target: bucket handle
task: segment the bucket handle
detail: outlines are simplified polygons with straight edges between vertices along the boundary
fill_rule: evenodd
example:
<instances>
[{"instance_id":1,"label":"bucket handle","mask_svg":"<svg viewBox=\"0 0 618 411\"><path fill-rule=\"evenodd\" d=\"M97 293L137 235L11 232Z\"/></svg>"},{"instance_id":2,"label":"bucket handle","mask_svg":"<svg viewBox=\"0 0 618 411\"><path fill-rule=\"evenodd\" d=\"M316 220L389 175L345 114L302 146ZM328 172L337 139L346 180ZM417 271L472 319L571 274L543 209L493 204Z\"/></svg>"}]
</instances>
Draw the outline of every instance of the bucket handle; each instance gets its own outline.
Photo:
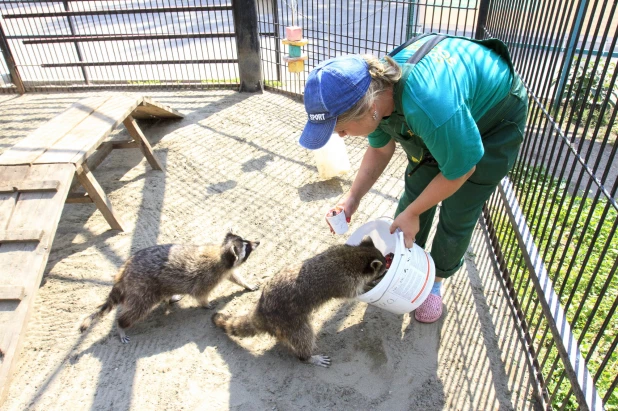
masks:
<instances>
[{"instance_id":1,"label":"bucket handle","mask_svg":"<svg viewBox=\"0 0 618 411\"><path fill-rule=\"evenodd\" d=\"M404 255L406 251L410 251L405 246L404 235L402 231L398 228L397 228L395 232L397 239L396 252L398 252L398 254Z\"/></svg>"},{"instance_id":2,"label":"bucket handle","mask_svg":"<svg viewBox=\"0 0 618 411\"><path fill-rule=\"evenodd\" d=\"M398 249L404 250L410 253L414 247L414 242L412 247L408 248L405 245L405 241L403 232L398 228L394 231L397 236L398 241L397 241L399 246ZM403 254L403 253L404 252L400 253Z\"/></svg>"}]
</instances>

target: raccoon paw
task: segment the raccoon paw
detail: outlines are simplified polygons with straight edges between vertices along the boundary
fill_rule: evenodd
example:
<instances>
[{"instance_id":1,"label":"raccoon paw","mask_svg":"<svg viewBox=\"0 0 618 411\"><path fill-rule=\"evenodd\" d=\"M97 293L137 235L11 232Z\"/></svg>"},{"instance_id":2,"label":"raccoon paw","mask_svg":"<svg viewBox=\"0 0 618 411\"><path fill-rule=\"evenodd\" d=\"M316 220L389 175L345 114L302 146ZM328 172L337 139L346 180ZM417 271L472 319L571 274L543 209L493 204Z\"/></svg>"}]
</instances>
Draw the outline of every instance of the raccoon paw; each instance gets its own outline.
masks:
<instances>
[{"instance_id":1,"label":"raccoon paw","mask_svg":"<svg viewBox=\"0 0 618 411\"><path fill-rule=\"evenodd\" d=\"M330 367L331 363L331 359L329 356L321 355L313 355L307 362L314 365L321 366L326 368Z\"/></svg>"},{"instance_id":2,"label":"raccoon paw","mask_svg":"<svg viewBox=\"0 0 618 411\"><path fill-rule=\"evenodd\" d=\"M255 291L259 289L259 285L247 284L245 288L248 290L253 291Z\"/></svg>"},{"instance_id":3,"label":"raccoon paw","mask_svg":"<svg viewBox=\"0 0 618 411\"><path fill-rule=\"evenodd\" d=\"M201 307L204 309L213 309L216 305L216 303L210 302L206 304L202 304Z\"/></svg>"},{"instance_id":4,"label":"raccoon paw","mask_svg":"<svg viewBox=\"0 0 618 411\"><path fill-rule=\"evenodd\" d=\"M128 344L130 342L130 338L129 337L125 335L126 336L121 336L120 339L121 343L124 344Z\"/></svg>"}]
</instances>

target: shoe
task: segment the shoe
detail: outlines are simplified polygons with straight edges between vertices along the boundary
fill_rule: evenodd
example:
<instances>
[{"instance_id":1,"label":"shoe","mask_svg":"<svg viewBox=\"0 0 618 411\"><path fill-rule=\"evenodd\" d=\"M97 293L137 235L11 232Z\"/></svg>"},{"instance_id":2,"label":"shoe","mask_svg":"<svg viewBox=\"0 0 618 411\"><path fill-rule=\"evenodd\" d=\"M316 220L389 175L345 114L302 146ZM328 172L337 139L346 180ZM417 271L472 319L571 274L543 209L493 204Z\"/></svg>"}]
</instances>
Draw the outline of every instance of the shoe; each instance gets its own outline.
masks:
<instances>
[{"instance_id":1,"label":"shoe","mask_svg":"<svg viewBox=\"0 0 618 411\"><path fill-rule=\"evenodd\" d=\"M430 294L427 298L415 311L415 319L420 322L427 323L432 323L436 321L441 317L442 313L442 297L438 295L434 294Z\"/></svg>"}]
</instances>

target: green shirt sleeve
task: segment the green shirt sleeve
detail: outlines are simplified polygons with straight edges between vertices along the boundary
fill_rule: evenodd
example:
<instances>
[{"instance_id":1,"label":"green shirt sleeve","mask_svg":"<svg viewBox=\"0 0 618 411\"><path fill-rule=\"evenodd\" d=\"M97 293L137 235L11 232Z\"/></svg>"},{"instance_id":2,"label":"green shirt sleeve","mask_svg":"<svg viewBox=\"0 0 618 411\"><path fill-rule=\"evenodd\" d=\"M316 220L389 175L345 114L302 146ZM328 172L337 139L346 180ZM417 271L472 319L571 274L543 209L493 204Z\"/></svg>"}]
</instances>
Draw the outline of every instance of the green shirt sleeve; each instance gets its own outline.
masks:
<instances>
[{"instance_id":1,"label":"green shirt sleeve","mask_svg":"<svg viewBox=\"0 0 618 411\"><path fill-rule=\"evenodd\" d=\"M391 136L379 127L374 131L368 135L368 141L370 146L374 148L380 148L385 146L391 140Z\"/></svg>"},{"instance_id":2,"label":"green shirt sleeve","mask_svg":"<svg viewBox=\"0 0 618 411\"><path fill-rule=\"evenodd\" d=\"M457 111L444 123L432 132L422 137L429 151L436 160L443 175L449 180L454 180L464 175L474 166L478 163L483 156L484 149L478 128L471 114L465 105L461 105Z\"/></svg>"}]
</instances>

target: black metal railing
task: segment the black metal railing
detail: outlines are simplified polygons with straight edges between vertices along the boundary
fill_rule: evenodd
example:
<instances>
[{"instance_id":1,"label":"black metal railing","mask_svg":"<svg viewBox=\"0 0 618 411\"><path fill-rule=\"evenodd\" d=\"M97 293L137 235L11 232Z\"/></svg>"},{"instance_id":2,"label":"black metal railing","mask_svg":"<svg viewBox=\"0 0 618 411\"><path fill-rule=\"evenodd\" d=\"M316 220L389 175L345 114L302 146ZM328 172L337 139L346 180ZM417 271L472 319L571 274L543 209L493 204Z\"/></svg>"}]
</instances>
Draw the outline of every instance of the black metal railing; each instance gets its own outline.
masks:
<instances>
[{"instance_id":1,"label":"black metal railing","mask_svg":"<svg viewBox=\"0 0 618 411\"><path fill-rule=\"evenodd\" d=\"M167 0L159 1L96 1L83 0L27 1L0 1L5 47L13 62L7 62L9 73L0 80L0 89L12 91L15 87L28 91L59 89L127 87L180 87L205 88L240 87L237 35L233 14L233 2L220 0L186 1ZM15 81L14 73L20 73ZM239 5L245 0L236 0Z\"/></svg>"},{"instance_id":2,"label":"black metal railing","mask_svg":"<svg viewBox=\"0 0 618 411\"><path fill-rule=\"evenodd\" d=\"M493 238L493 244L520 321L526 331L526 340L545 404L556 409L618 409L618 400L615 392L618 370L616 319L618 303L618 253L616 192L617 188L616 136L618 131L615 125L618 93L615 70L617 29L616 3L601 1L502 1L488 2L486 23L480 27L483 37L499 37L508 44L517 70L525 82L530 98L530 110L525 142L514 170L487 205L484 215Z\"/></svg>"}]
</instances>

